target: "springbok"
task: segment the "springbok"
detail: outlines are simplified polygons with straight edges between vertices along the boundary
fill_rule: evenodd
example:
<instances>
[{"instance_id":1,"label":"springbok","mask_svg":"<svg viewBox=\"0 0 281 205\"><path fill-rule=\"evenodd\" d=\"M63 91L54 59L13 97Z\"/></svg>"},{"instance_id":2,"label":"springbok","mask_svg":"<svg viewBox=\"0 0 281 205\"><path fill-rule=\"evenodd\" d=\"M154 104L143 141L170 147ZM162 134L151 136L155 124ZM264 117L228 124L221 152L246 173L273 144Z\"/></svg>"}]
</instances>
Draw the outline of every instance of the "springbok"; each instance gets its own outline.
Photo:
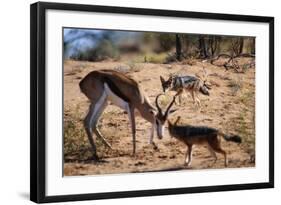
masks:
<instances>
[{"instance_id":1,"label":"springbok","mask_svg":"<svg viewBox=\"0 0 281 205\"><path fill-rule=\"evenodd\" d=\"M136 152L136 135L135 114L135 110L137 110L143 118L152 124L152 127L149 142L155 149L157 147L153 140L154 134L154 130L156 130L158 138L162 139L164 132L164 127L165 119L168 114L170 107L166 112L162 112L157 102L156 108L150 104L148 99L143 92L136 81L121 73L113 70L100 70L98 71L92 71L81 80L79 84L81 92L84 93L91 103L89 107L89 111L84 120L84 125L88 138L93 150L93 158L98 160L93 132L111 149L111 146L102 135L98 129L97 124L100 117L107 105L108 101L124 110L128 113L132 131L133 151L134 156Z\"/></svg>"}]
</instances>

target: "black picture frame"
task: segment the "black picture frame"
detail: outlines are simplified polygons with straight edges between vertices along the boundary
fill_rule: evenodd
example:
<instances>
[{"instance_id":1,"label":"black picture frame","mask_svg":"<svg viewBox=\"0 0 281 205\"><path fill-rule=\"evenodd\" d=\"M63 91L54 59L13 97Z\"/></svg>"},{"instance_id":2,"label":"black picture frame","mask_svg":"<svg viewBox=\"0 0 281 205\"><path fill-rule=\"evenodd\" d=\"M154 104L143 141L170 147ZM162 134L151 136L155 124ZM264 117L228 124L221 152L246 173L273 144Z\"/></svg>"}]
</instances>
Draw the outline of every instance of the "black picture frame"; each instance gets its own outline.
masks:
<instances>
[{"instance_id":1,"label":"black picture frame","mask_svg":"<svg viewBox=\"0 0 281 205\"><path fill-rule=\"evenodd\" d=\"M205 192L211 192L252 189L269 188L274 188L274 18L261 16L235 15L212 13L193 12L136 8L115 7L91 5L56 3L39 2L31 5L30 10L30 103L30 116L31 120L30 125L30 199L35 202L39 203L84 200L91 200L115 198L148 196L192 193ZM46 182L45 178L46 174L45 156L46 136L45 120L46 114L46 85L45 76L46 72L45 63L45 44L46 32L45 28L46 22L46 10L50 9L57 10L78 11L112 13L147 15L165 17L178 17L183 18L206 19L255 22L261 22L269 24L269 117L269 163L268 167L269 171L269 181L260 183L254 183L234 185L209 186L186 188L178 188L151 190L136 190L118 192L96 193L66 195L46 196Z\"/></svg>"}]
</instances>

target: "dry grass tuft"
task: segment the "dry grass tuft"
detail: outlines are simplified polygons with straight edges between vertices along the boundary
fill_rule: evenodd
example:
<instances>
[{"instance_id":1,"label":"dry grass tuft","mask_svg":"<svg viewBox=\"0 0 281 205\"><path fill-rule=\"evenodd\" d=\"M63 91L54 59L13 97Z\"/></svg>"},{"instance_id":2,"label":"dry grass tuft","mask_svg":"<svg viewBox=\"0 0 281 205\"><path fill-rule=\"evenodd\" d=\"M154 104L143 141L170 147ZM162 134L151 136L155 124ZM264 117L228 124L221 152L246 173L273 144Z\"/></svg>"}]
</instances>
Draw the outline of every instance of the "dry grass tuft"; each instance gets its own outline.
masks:
<instances>
[{"instance_id":1,"label":"dry grass tuft","mask_svg":"<svg viewBox=\"0 0 281 205\"><path fill-rule=\"evenodd\" d=\"M236 95L238 91L242 89L243 85L242 81L244 81L240 78L236 78L232 79L229 81L227 86L231 89L231 93L234 97Z\"/></svg>"}]
</instances>

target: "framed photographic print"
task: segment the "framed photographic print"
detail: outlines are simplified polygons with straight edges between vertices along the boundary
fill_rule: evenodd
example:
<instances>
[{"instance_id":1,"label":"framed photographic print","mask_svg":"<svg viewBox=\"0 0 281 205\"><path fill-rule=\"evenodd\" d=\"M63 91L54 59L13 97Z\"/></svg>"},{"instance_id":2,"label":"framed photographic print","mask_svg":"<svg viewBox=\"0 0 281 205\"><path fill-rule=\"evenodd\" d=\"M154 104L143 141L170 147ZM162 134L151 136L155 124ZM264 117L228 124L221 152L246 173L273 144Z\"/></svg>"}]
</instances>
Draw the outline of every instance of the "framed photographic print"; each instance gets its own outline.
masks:
<instances>
[{"instance_id":1,"label":"framed photographic print","mask_svg":"<svg viewBox=\"0 0 281 205\"><path fill-rule=\"evenodd\" d=\"M274 17L269 17L133 8L39 2L31 5L31 138L30 199L37 203L82 200L86 200L176 194L266 188L274 188Z\"/></svg>"}]
</instances>

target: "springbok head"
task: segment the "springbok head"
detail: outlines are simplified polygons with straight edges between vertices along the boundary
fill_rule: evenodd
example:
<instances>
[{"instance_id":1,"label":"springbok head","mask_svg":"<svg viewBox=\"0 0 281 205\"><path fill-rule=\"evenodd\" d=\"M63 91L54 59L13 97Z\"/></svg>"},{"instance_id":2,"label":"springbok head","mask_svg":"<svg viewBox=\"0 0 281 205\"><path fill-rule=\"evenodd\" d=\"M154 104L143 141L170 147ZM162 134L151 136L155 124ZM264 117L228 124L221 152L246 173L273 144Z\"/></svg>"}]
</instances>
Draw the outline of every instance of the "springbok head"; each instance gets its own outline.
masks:
<instances>
[{"instance_id":1,"label":"springbok head","mask_svg":"<svg viewBox=\"0 0 281 205\"><path fill-rule=\"evenodd\" d=\"M175 102L176 96L177 98L178 92L173 98L173 99L169 104L166 110L167 111L163 111L159 105L159 97L165 94L160 94L156 96L155 102L157 109L157 114L155 115L156 127L155 126L157 134L157 135L159 139L162 139L164 134L164 125L169 115L170 114L176 111L176 109L171 110L171 108Z\"/></svg>"}]
</instances>

